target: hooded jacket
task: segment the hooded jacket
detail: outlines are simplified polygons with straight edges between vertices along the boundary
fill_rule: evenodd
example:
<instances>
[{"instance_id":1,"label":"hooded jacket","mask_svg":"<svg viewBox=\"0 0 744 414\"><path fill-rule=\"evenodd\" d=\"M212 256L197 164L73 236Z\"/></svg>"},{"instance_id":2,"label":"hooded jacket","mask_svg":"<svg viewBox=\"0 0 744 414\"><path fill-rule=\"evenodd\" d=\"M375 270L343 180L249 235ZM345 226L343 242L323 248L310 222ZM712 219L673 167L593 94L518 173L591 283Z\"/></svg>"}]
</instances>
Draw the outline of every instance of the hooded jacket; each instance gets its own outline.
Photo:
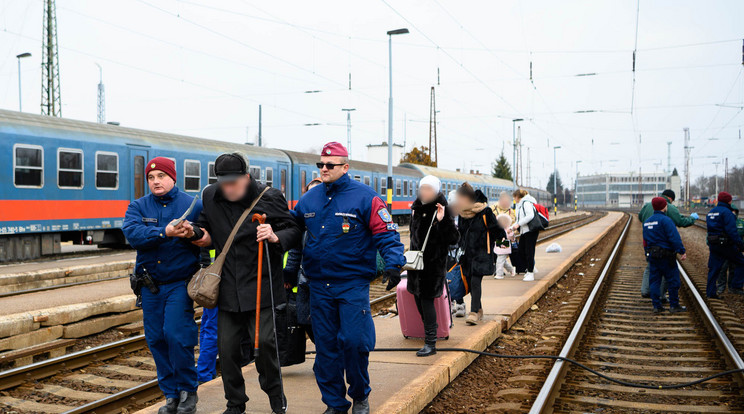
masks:
<instances>
[{"instance_id":1,"label":"hooded jacket","mask_svg":"<svg viewBox=\"0 0 744 414\"><path fill-rule=\"evenodd\" d=\"M500 227L492 211L488 206L486 196L479 190L475 190L475 202L463 208L458 220L458 224L460 235L460 247L463 252L460 261L463 271L467 277L491 274L494 270L494 252L493 248L496 240L500 240L506 237L504 230Z\"/></svg>"},{"instance_id":2,"label":"hooded jacket","mask_svg":"<svg viewBox=\"0 0 744 414\"><path fill-rule=\"evenodd\" d=\"M459 239L459 234L452 217L447 207L447 201L442 193L439 193L437 199L431 203L423 204L418 198L412 203L412 216L410 226L410 250L421 250L428 231L431 224L431 229L424 253L424 267L422 271L409 270L407 288L410 293L429 299L441 296L447 271L446 264L449 246L455 244ZM432 220L437 211L437 203L446 207L442 221L434 220L432 225Z\"/></svg>"},{"instance_id":3,"label":"hooded jacket","mask_svg":"<svg viewBox=\"0 0 744 414\"><path fill-rule=\"evenodd\" d=\"M529 224L533 219L536 211L534 205L537 201L531 195L527 194L520 200L516 207L516 221L519 225L520 234L525 234L532 230L529 226Z\"/></svg>"},{"instance_id":4,"label":"hooded jacket","mask_svg":"<svg viewBox=\"0 0 744 414\"><path fill-rule=\"evenodd\" d=\"M284 252L298 244L301 236L300 230L289 212L285 198L278 189L270 188L261 198L251 213L239 229L231 246L222 269L222 278L220 282L218 304L220 310L232 312L242 312L256 310L256 300L258 255L257 228L259 223L251 221L253 214L266 214L266 223L271 225L274 232L279 239L279 243L269 243L269 259L264 254L262 276L262 308L270 307L269 265L272 274L275 305L285 303L285 291L283 285L282 265ZM221 253L231 231L239 218L266 186L252 179L242 200L231 202L224 197L217 183L207 186L203 192L204 208L196 224L209 231L217 256Z\"/></svg>"}]
</instances>

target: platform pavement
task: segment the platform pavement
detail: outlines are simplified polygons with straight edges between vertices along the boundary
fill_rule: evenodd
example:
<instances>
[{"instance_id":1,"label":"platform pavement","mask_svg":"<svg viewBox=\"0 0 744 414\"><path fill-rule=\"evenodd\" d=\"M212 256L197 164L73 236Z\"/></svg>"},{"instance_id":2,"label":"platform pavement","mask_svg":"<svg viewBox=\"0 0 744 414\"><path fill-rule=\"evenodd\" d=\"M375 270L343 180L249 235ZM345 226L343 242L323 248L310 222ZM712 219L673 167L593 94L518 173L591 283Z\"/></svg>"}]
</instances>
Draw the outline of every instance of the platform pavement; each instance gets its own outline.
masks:
<instances>
[{"instance_id":1,"label":"platform pavement","mask_svg":"<svg viewBox=\"0 0 744 414\"><path fill-rule=\"evenodd\" d=\"M491 278L484 279L484 291L483 304L485 312L485 322L477 326L466 326L463 318L457 318L449 340L439 342L439 347L458 347L483 350L499 336L504 326L510 326L578 259L608 233L613 224L621 220L622 213L612 212L606 216L581 228L553 239L546 243L557 242L564 248L561 253L545 253L546 242L539 245L536 256L539 270L535 283L512 279L495 280ZM418 413L450 382L475 359L475 355L458 352L441 352L435 356L426 358L416 358L413 352L398 353L372 353L370 367L371 387L370 402L374 413L381 414L403 413L408 414ZM283 369L286 395L288 399L289 413L322 413L325 408L320 399L320 394L314 379L311 358L306 363ZM407 340L402 337L397 317L375 317L378 348L400 347L415 348L422 346L422 340ZM224 392L219 378L200 386L198 413L221 413L225 408ZM250 398L245 412L267 414L271 413L266 395L260 390L254 366L250 365L243 369L247 392ZM162 402L138 412L142 414L155 414Z\"/></svg>"}]
</instances>

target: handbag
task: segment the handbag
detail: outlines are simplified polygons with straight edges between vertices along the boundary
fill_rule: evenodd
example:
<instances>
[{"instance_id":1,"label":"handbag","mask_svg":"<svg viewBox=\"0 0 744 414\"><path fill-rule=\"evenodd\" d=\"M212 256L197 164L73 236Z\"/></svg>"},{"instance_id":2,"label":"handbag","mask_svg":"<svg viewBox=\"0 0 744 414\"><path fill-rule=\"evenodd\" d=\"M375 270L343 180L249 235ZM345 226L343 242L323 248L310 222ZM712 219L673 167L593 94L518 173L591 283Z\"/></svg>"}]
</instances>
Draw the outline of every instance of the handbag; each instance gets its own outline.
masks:
<instances>
[{"instance_id":1,"label":"handbag","mask_svg":"<svg viewBox=\"0 0 744 414\"><path fill-rule=\"evenodd\" d=\"M269 187L266 187L242 214L233 228L221 252L211 265L199 269L192 277L187 286L187 291L190 298L203 307L211 309L217 306L222 269L228 252L232 244L238 230L262 197Z\"/></svg>"},{"instance_id":2,"label":"handbag","mask_svg":"<svg viewBox=\"0 0 744 414\"><path fill-rule=\"evenodd\" d=\"M410 250L404 253L404 255L406 262L402 269L405 270L423 270L424 266L424 251L426 247L431 229L436 218L436 211L433 215L431 223L429 227L423 244L421 250Z\"/></svg>"}]
</instances>

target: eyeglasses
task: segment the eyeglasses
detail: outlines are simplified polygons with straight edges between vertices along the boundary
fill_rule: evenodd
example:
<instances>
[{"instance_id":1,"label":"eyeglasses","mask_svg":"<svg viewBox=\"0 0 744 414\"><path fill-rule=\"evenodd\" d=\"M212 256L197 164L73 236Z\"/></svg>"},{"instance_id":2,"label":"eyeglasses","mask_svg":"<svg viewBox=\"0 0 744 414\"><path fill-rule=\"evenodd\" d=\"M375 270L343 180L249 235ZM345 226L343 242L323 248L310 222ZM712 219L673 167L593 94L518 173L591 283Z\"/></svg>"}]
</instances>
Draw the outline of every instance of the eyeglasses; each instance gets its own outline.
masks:
<instances>
[{"instance_id":1,"label":"eyeglasses","mask_svg":"<svg viewBox=\"0 0 744 414\"><path fill-rule=\"evenodd\" d=\"M331 163L327 163L318 162L316 165L318 169L322 169L325 166L328 170L332 170L333 169L337 166L342 166L346 164L342 163L337 164Z\"/></svg>"}]
</instances>

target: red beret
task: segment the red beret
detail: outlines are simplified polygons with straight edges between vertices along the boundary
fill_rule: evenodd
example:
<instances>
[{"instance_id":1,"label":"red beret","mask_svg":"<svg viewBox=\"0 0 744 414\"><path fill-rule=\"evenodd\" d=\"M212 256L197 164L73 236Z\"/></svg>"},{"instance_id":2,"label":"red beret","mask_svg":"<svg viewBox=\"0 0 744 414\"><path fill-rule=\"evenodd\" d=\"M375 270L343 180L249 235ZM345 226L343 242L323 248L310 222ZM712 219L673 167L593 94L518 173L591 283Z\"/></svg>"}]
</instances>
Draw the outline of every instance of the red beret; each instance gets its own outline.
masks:
<instances>
[{"instance_id":1,"label":"red beret","mask_svg":"<svg viewBox=\"0 0 744 414\"><path fill-rule=\"evenodd\" d=\"M348 152L346 148L341 144L337 142L330 142L325 144L320 155L325 156L333 156L348 157Z\"/></svg>"},{"instance_id":2,"label":"red beret","mask_svg":"<svg viewBox=\"0 0 744 414\"><path fill-rule=\"evenodd\" d=\"M149 161L146 167L145 174L147 176L151 170L158 170L162 171L172 178L176 182L176 167L174 161L168 158L162 157L156 157Z\"/></svg>"},{"instance_id":3,"label":"red beret","mask_svg":"<svg viewBox=\"0 0 744 414\"><path fill-rule=\"evenodd\" d=\"M718 202L721 202L730 204L732 201L732 196L730 193L726 192L720 192L718 195Z\"/></svg>"},{"instance_id":4,"label":"red beret","mask_svg":"<svg viewBox=\"0 0 744 414\"><path fill-rule=\"evenodd\" d=\"M656 211L660 211L664 209L667 205L667 202L665 198L661 197L654 197L651 202L654 210Z\"/></svg>"}]
</instances>

